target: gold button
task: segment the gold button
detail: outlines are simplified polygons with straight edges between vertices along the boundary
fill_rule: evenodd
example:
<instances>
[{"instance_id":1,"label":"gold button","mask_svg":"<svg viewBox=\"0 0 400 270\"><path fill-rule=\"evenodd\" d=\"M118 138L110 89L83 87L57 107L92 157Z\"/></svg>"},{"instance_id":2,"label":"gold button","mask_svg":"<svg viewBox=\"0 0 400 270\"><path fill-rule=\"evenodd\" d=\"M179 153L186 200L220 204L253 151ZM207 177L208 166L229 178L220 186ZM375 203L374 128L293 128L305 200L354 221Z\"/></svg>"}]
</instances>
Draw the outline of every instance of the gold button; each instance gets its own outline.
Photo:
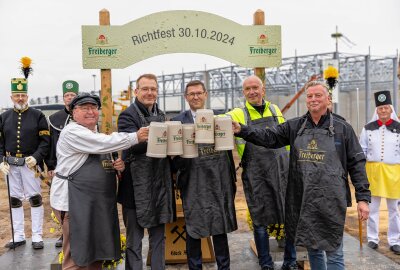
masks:
<instances>
[{"instance_id":1,"label":"gold button","mask_svg":"<svg viewBox=\"0 0 400 270\"><path fill-rule=\"evenodd\" d=\"M19 126L21 123L22 122L18 122Z\"/></svg>"},{"instance_id":2,"label":"gold button","mask_svg":"<svg viewBox=\"0 0 400 270\"><path fill-rule=\"evenodd\" d=\"M17 134L17 138L20 138L19 134L18 136Z\"/></svg>"},{"instance_id":3,"label":"gold button","mask_svg":"<svg viewBox=\"0 0 400 270\"><path fill-rule=\"evenodd\" d=\"M18 126L18 129L20 129L20 126Z\"/></svg>"},{"instance_id":4,"label":"gold button","mask_svg":"<svg viewBox=\"0 0 400 270\"><path fill-rule=\"evenodd\" d=\"M20 140L17 140L17 143L20 143Z\"/></svg>"},{"instance_id":5,"label":"gold button","mask_svg":"<svg viewBox=\"0 0 400 270\"><path fill-rule=\"evenodd\" d=\"M18 146L17 144L17 148L20 148L19 144Z\"/></svg>"},{"instance_id":6,"label":"gold button","mask_svg":"<svg viewBox=\"0 0 400 270\"><path fill-rule=\"evenodd\" d=\"M17 150L17 152L20 152L20 150Z\"/></svg>"},{"instance_id":7,"label":"gold button","mask_svg":"<svg viewBox=\"0 0 400 270\"><path fill-rule=\"evenodd\" d=\"M20 133L20 131L17 131L17 133Z\"/></svg>"}]
</instances>

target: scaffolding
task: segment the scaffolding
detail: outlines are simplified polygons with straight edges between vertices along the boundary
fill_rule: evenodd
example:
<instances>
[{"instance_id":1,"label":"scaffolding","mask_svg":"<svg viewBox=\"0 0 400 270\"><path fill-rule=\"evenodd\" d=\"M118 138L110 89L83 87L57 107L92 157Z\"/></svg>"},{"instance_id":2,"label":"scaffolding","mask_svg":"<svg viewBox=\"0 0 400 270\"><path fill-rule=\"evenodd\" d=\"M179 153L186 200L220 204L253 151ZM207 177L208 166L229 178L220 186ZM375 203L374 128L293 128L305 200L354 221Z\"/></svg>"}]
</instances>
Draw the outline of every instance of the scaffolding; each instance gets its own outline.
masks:
<instances>
[{"instance_id":1,"label":"scaffolding","mask_svg":"<svg viewBox=\"0 0 400 270\"><path fill-rule=\"evenodd\" d=\"M339 59L339 84L341 93L349 93L357 90L363 93L366 119L371 116L371 109L372 91L391 90L394 108L397 108L398 84L398 56L377 57L369 55L349 54L332 52L328 53L283 58L281 67L274 68L267 68L265 80L268 97L279 96L292 96L305 84L312 75L323 73L323 60ZM158 100L161 109L167 112L174 111L181 111L187 109L184 94L185 85L191 80L200 80L204 82L209 92L207 103L207 108L227 110L243 105L243 97L241 88L243 80L248 76L253 74L253 70L233 65L231 66L201 71L185 72L158 76L159 91ZM62 96L31 99L30 104L43 104L56 103L62 101ZM131 89L135 88L135 81L131 81Z\"/></svg>"}]
</instances>

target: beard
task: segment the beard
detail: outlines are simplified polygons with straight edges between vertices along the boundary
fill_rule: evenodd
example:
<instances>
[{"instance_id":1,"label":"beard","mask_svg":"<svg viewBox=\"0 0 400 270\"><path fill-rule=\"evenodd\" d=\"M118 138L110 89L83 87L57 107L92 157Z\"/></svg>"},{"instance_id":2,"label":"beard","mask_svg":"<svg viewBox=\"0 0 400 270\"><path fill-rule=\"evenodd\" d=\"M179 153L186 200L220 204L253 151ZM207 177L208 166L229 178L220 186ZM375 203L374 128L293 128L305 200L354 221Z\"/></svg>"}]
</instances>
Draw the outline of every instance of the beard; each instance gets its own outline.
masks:
<instances>
[{"instance_id":1,"label":"beard","mask_svg":"<svg viewBox=\"0 0 400 270\"><path fill-rule=\"evenodd\" d=\"M26 103L22 104L22 105L18 103L14 103L14 105L15 109L19 110L23 110L27 108L28 107L28 103Z\"/></svg>"}]
</instances>

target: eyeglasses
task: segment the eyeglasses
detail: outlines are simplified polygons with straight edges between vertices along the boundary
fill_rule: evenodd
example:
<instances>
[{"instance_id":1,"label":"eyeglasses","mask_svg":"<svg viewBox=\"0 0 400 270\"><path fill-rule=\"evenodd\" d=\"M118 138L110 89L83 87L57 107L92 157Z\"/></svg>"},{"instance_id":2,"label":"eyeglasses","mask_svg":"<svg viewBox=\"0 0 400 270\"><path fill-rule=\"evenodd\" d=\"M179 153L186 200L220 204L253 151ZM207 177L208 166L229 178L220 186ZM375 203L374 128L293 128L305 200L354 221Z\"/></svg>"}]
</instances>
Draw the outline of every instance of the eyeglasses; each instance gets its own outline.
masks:
<instances>
[{"instance_id":1,"label":"eyeglasses","mask_svg":"<svg viewBox=\"0 0 400 270\"><path fill-rule=\"evenodd\" d=\"M194 98L196 96L200 97L201 96L205 93L204 91L202 92L192 92L185 95L189 97L191 98Z\"/></svg>"},{"instance_id":2,"label":"eyeglasses","mask_svg":"<svg viewBox=\"0 0 400 270\"><path fill-rule=\"evenodd\" d=\"M96 112L98 111L98 107L96 106L78 106L75 108L78 108L82 111L86 113L90 111Z\"/></svg>"},{"instance_id":3,"label":"eyeglasses","mask_svg":"<svg viewBox=\"0 0 400 270\"><path fill-rule=\"evenodd\" d=\"M142 87L144 88L139 88L140 91L149 92L155 93L158 92L158 89L154 87Z\"/></svg>"}]
</instances>

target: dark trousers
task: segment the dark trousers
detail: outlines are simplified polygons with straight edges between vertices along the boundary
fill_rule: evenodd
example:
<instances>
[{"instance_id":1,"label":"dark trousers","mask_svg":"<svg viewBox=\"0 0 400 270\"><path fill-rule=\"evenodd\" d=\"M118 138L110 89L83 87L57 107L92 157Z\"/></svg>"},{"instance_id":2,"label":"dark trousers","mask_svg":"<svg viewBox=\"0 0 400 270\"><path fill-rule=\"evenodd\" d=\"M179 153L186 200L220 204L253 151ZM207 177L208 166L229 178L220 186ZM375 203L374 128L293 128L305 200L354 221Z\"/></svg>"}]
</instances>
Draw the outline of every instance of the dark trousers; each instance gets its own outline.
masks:
<instances>
[{"instance_id":1,"label":"dark trousers","mask_svg":"<svg viewBox=\"0 0 400 270\"><path fill-rule=\"evenodd\" d=\"M142 241L144 234L144 228L137 223L136 210L130 208L122 207L124 224L126 228L126 241L127 249L126 247L125 269L128 270L143 270L142 247ZM149 248L151 255L151 270L161 270L165 269L165 225L163 224L148 229L149 237Z\"/></svg>"},{"instance_id":2,"label":"dark trousers","mask_svg":"<svg viewBox=\"0 0 400 270\"><path fill-rule=\"evenodd\" d=\"M228 243L227 234L220 234L212 236L213 240L214 251L217 263L218 270L230 270L230 261L229 248ZM188 264L190 270L198 270L202 269L202 258L201 243L201 239L194 239L187 233L186 247Z\"/></svg>"}]
</instances>

